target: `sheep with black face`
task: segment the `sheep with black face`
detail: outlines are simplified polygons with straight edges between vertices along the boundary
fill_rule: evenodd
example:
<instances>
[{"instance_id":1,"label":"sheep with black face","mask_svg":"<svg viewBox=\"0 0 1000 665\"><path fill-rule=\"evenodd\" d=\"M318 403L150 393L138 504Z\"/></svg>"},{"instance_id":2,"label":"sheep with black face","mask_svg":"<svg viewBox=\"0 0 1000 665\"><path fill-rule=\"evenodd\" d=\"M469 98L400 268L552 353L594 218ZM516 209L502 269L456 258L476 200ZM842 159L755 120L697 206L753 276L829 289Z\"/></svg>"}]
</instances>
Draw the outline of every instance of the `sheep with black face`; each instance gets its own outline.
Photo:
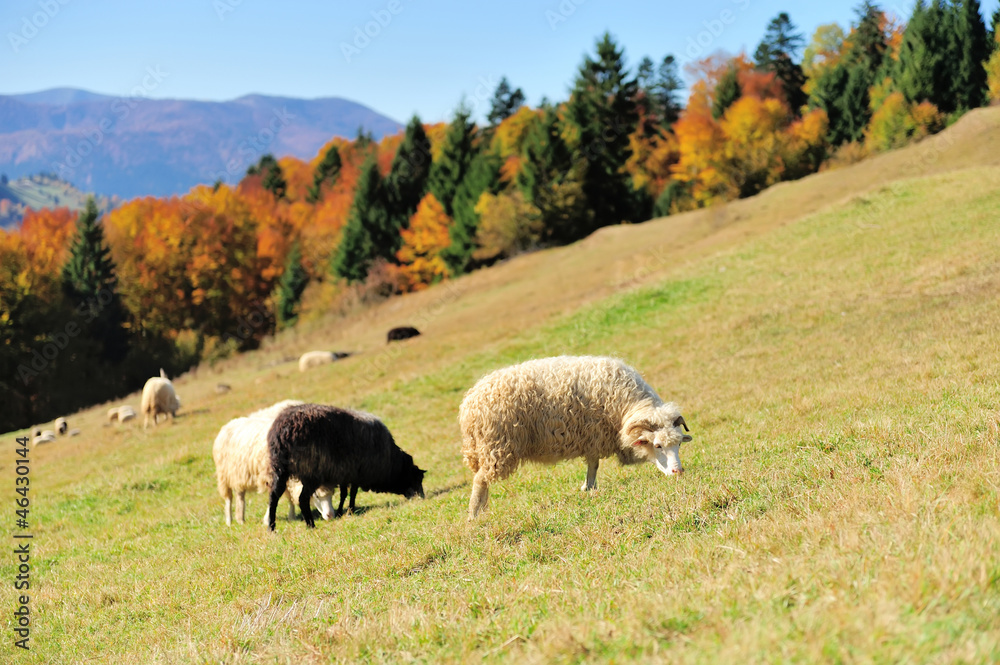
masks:
<instances>
[{"instance_id":1,"label":"sheep with black face","mask_svg":"<svg viewBox=\"0 0 1000 665\"><path fill-rule=\"evenodd\" d=\"M397 446L388 428L376 417L368 413L319 404L303 404L286 408L277 417L267 435L272 474L269 529L275 530L275 509L290 477L297 477L302 485L299 502L308 527L316 526L308 509L310 497L318 487L351 486L350 506L353 511L357 490L400 494L408 498L424 495L422 484L424 472L415 465L412 457Z\"/></svg>"}]
</instances>

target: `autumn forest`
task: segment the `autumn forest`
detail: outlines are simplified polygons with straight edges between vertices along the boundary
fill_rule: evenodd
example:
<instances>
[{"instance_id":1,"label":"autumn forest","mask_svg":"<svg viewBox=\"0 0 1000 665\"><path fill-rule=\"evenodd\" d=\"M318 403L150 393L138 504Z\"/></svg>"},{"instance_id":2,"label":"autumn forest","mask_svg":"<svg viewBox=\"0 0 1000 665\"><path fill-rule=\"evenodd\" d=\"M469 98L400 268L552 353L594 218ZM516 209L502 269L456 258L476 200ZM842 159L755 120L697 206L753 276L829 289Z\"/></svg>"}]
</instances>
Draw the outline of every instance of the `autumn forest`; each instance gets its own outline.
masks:
<instances>
[{"instance_id":1,"label":"autumn forest","mask_svg":"<svg viewBox=\"0 0 1000 665\"><path fill-rule=\"evenodd\" d=\"M162 367L173 375L200 363L259 346L263 339L306 318L316 318L431 285L533 249L574 242L607 225L640 222L753 195L770 186L902 146L943 129L967 111L1000 98L999 12L984 18L977 0L919 2L909 17L892 16L870 1L858 6L853 26L823 25L808 39L785 12L771 20L753 54L717 53L683 67L668 52L632 60L611 34L604 34L572 75L568 100L545 100L532 108L515 82L499 81L484 121L477 125L467 104L460 104L449 123L427 124L413 117L403 132L377 141L361 129L354 138L333 137L310 162L262 154L237 184L204 184L177 198L134 198L101 217L94 205L79 215L62 208L28 211L21 226L0 236L0 430L7 431L134 391Z\"/></svg>"}]
</instances>

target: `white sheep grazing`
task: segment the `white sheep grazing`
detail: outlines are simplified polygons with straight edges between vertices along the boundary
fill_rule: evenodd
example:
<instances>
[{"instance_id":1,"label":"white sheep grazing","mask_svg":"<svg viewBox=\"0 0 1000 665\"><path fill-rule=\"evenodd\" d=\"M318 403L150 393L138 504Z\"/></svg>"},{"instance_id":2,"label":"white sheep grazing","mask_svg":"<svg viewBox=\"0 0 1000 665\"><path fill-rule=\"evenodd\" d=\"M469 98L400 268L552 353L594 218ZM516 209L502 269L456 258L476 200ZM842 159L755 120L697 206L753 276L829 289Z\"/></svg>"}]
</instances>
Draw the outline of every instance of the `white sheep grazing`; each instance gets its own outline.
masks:
<instances>
[{"instance_id":1,"label":"white sheep grazing","mask_svg":"<svg viewBox=\"0 0 1000 665\"><path fill-rule=\"evenodd\" d=\"M595 490L599 460L615 455L624 464L652 461L669 477L683 472L679 456L679 444L692 440L676 404L665 403L634 369L615 358L561 356L530 361L492 372L478 381L466 395L460 408L464 463L475 473L468 517L473 520L488 504L488 484L511 475L524 461L549 463L583 456L588 464L587 478L581 490Z\"/></svg>"},{"instance_id":2,"label":"white sheep grazing","mask_svg":"<svg viewBox=\"0 0 1000 665\"><path fill-rule=\"evenodd\" d=\"M46 443L55 441L56 439L55 433L51 430L40 431L38 435L33 437L32 441L35 446Z\"/></svg>"},{"instance_id":3,"label":"white sheep grazing","mask_svg":"<svg viewBox=\"0 0 1000 665\"><path fill-rule=\"evenodd\" d=\"M303 354L299 360L299 367L300 371L304 372L311 368L331 363L342 358L346 357L351 354L344 352L311 351Z\"/></svg>"},{"instance_id":4,"label":"white sheep grazing","mask_svg":"<svg viewBox=\"0 0 1000 665\"><path fill-rule=\"evenodd\" d=\"M32 439L41 436L42 432L42 431L41 427L37 426L36 426L31 429L31 435Z\"/></svg>"},{"instance_id":5,"label":"white sheep grazing","mask_svg":"<svg viewBox=\"0 0 1000 665\"><path fill-rule=\"evenodd\" d=\"M120 424L135 419L137 414L133 408L129 405L119 406L117 413L117 419Z\"/></svg>"},{"instance_id":6,"label":"white sheep grazing","mask_svg":"<svg viewBox=\"0 0 1000 665\"><path fill-rule=\"evenodd\" d=\"M54 427L56 432L60 435L65 435L68 430L68 423L64 417L59 417L54 422Z\"/></svg>"},{"instance_id":7,"label":"white sheep grazing","mask_svg":"<svg viewBox=\"0 0 1000 665\"><path fill-rule=\"evenodd\" d=\"M158 414L169 414L172 419L176 416L176 411L181 407L180 399L176 394L170 381L162 377L152 377L146 383L142 393L141 410L144 415L144 429L148 427L150 417L156 427L157 423Z\"/></svg>"},{"instance_id":8,"label":"white sheep grazing","mask_svg":"<svg viewBox=\"0 0 1000 665\"><path fill-rule=\"evenodd\" d=\"M285 400L241 418L232 419L220 429L213 446L213 457L216 467L218 490L225 502L224 514L227 526L232 523L232 504L235 497L237 523L244 524L245 509L245 492L252 489L260 493L269 493L272 479L271 465L267 442L267 434L275 418L285 407L303 403L295 400ZM333 512L332 495L326 488L322 488L313 495L324 519L331 519ZM285 495L290 502L289 519L295 519L295 510L302 487L299 482L289 482ZM269 506L264 516L264 523L268 525L270 510Z\"/></svg>"}]
</instances>

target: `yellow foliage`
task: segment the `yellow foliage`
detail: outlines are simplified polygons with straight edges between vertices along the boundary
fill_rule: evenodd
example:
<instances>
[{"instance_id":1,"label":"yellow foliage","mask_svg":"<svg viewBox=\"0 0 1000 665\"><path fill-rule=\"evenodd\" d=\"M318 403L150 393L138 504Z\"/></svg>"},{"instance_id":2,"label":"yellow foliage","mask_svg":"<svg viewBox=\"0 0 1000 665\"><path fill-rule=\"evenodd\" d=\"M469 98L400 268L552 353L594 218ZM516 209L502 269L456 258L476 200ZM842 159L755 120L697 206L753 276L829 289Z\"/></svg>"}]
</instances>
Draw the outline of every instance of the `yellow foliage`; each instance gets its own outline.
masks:
<instances>
[{"instance_id":1,"label":"yellow foliage","mask_svg":"<svg viewBox=\"0 0 1000 665\"><path fill-rule=\"evenodd\" d=\"M490 261L511 256L536 244L540 237L542 226L539 210L524 199L522 192L517 188L510 192L506 192L496 195L486 192L481 195L475 207L475 212L481 217L476 239L479 247L473 254L474 258L481 261Z\"/></svg>"},{"instance_id":2,"label":"yellow foliage","mask_svg":"<svg viewBox=\"0 0 1000 665\"><path fill-rule=\"evenodd\" d=\"M410 221L409 227L400 232L403 243L396 256L402 265L399 270L402 281L401 288L405 291L415 291L423 289L448 275L447 267L439 253L450 245L449 229L451 222L442 205L433 194L428 193L420 202Z\"/></svg>"},{"instance_id":3,"label":"yellow foliage","mask_svg":"<svg viewBox=\"0 0 1000 665\"><path fill-rule=\"evenodd\" d=\"M865 143L870 151L879 152L901 147L914 140L922 138L941 129L944 123L944 118L935 105L927 101L916 104L908 103L901 92L895 91L886 95L879 100L873 95L872 102L873 114L865 133ZM881 102L876 106L877 101Z\"/></svg>"},{"instance_id":4,"label":"yellow foliage","mask_svg":"<svg viewBox=\"0 0 1000 665\"><path fill-rule=\"evenodd\" d=\"M988 94L991 102L996 102L1000 101L1000 48L996 48L991 56L988 60L985 65L988 77Z\"/></svg>"}]
</instances>

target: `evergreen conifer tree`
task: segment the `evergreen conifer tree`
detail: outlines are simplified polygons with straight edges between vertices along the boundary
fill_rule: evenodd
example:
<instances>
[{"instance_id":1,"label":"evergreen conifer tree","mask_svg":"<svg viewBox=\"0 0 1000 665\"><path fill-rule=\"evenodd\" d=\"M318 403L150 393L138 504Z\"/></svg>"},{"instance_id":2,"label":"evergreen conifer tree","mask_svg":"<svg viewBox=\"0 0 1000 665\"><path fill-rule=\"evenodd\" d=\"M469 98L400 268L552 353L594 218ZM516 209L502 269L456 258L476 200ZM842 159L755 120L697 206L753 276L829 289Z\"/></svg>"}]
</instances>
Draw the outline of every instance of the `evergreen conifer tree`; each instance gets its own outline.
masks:
<instances>
[{"instance_id":1,"label":"evergreen conifer tree","mask_svg":"<svg viewBox=\"0 0 1000 665\"><path fill-rule=\"evenodd\" d=\"M474 141L476 137L476 127L470 120L470 111L463 102L456 111L455 116L446 133L442 150L438 159L432 164L428 178L428 189L442 205L450 218L454 216L453 203L459 186L465 176L474 155Z\"/></svg>"},{"instance_id":2,"label":"evergreen conifer tree","mask_svg":"<svg viewBox=\"0 0 1000 665\"><path fill-rule=\"evenodd\" d=\"M420 201L426 192L432 161L431 145L420 119L415 115L407 126L404 138L393 160L385 185L390 215L397 228L406 228Z\"/></svg>"},{"instance_id":3,"label":"evergreen conifer tree","mask_svg":"<svg viewBox=\"0 0 1000 665\"><path fill-rule=\"evenodd\" d=\"M981 13L981 7L978 0L956 0L953 9L954 14L952 35L954 64L954 74L951 78L951 87L949 96L954 99L955 108L966 110L979 107L985 102L986 83L986 72L984 65L992 50L989 40L989 35Z\"/></svg>"},{"instance_id":4,"label":"evergreen conifer tree","mask_svg":"<svg viewBox=\"0 0 1000 665\"><path fill-rule=\"evenodd\" d=\"M454 199L454 221L449 230L451 245L440 254L453 275L462 274L469 268L473 252L476 248L476 234L479 224L479 216L475 211L475 207L484 191L496 195L500 189L500 175L501 157L492 150L485 150L478 153L474 158L463 181L459 186Z\"/></svg>"},{"instance_id":5,"label":"evergreen conifer tree","mask_svg":"<svg viewBox=\"0 0 1000 665\"><path fill-rule=\"evenodd\" d=\"M363 166L347 223L332 266L334 273L350 282L364 281L373 260L379 256L393 261L400 242L398 228L392 224L385 203L384 185L374 156L370 156Z\"/></svg>"},{"instance_id":6,"label":"evergreen conifer tree","mask_svg":"<svg viewBox=\"0 0 1000 665\"><path fill-rule=\"evenodd\" d=\"M502 77L494 93L487 119L490 126L495 127L508 117L514 114L525 103L525 96L521 88L511 88L506 77Z\"/></svg>"},{"instance_id":7,"label":"evergreen conifer tree","mask_svg":"<svg viewBox=\"0 0 1000 665\"><path fill-rule=\"evenodd\" d=\"M118 283L114 263L104 239L103 228L98 222L99 214L93 197L87 200L85 209L80 215L77 222L77 231L70 249L70 256L62 271L62 285L64 293L76 309L77 313L83 316L85 334L101 345L103 360L119 362L127 352L127 335L123 325L125 321L125 312L117 288Z\"/></svg>"},{"instance_id":8,"label":"evergreen conifer tree","mask_svg":"<svg viewBox=\"0 0 1000 665\"><path fill-rule=\"evenodd\" d=\"M624 166L631 156L630 137L638 123L637 84L635 79L629 78L624 61L624 53L611 38L607 32L597 44L597 59L586 57L578 72L570 99L566 105L566 117L578 139L573 146L582 168L582 190L593 215L579 220L579 225L574 234L575 238L584 237L600 226L636 220L636 197Z\"/></svg>"},{"instance_id":9,"label":"evergreen conifer tree","mask_svg":"<svg viewBox=\"0 0 1000 665\"><path fill-rule=\"evenodd\" d=\"M298 304L310 278L302 265L302 257L299 243L295 242L292 247L286 260L285 269L277 287L278 303L277 315L280 322L286 326L294 323L298 315Z\"/></svg>"},{"instance_id":10,"label":"evergreen conifer tree","mask_svg":"<svg viewBox=\"0 0 1000 665\"><path fill-rule=\"evenodd\" d=\"M313 184L308 191L307 195L307 199L310 203L314 203L320 200L322 196L322 185L332 186L336 181L342 167L342 160L337 145L332 145L327 151L320 163L317 166L314 175Z\"/></svg>"},{"instance_id":11,"label":"evergreen conifer tree","mask_svg":"<svg viewBox=\"0 0 1000 665\"><path fill-rule=\"evenodd\" d=\"M736 101L741 97L742 93L738 78L738 69L734 66L730 66L717 83L713 95L714 97L712 111L713 118L718 119L722 117L727 109Z\"/></svg>"}]
</instances>

